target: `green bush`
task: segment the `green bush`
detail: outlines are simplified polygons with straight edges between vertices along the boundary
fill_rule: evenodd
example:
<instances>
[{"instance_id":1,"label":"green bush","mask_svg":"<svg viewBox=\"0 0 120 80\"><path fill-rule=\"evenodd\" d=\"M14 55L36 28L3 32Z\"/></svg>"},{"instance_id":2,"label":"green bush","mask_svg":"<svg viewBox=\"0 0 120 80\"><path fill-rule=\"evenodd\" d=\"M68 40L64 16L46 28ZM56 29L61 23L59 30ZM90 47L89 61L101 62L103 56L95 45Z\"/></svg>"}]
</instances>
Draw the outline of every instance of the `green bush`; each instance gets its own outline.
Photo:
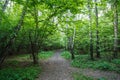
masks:
<instances>
[{"instance_id":1,"label":"green bush","mask_svg":"<svg viewBox=\"0 0 120 80\"><path fill-rule=\"evenodd\" d=\"M100 59L101 60L96 60L94 61L90 60L88 55L75 55L75 59L71 61L71 65L75 67L82 68L90 68L104 70L112 71L116 71L116 72L120 73L120 67L119 69L120 60L118 59L116 59L111 62L110 62L106 60ZM70 53L67 51L64 52L60 55L67 59L70 59Z\"/></svg>"},{"instance_id":2,"label":"green bush","mask_svg":"<svg viewBox=\"0 0 120 80\"><path fill-rule=\"evenodd\" d=\"M70 52L69 51L65 51L61 53L61 56L65 58L66 59L70 59L71 57Z\"/></svg>"},{"instance_id":3,"label":"green bush","mask_svg":"<svg viewBox=\"0 0 120 80\"><path fill-rule=\"evenodd\" d=\"M120 65L120 59L116 59L112 60L112 63L119 65Z\"/></svg>"},{"instance_id":4,"label":"green bush","mask_svg":"<svg viewBox=\"0 0 120 80\"><path fill-rule=\"evenodd\" d=\"M46 59L52 56L53 56L54 52L50 51L43 51L39 53L38 57L41 59Z\"/></svg>"},{"instance_id":5,"label":"green bush","mask_svg":"<svg viewBox=\"0 0 120 80\"><path fill-rule=\"evenodd\" d=\"M104 61L105 62L102 62L96 65L95 66L96 69L105 70L114 70L115 69L113 65L109 63Z\"/></svg>"},{"instance_id":6,"label":"green bush","mask_svg":"<svg viewBox=\"0 0 120 80\"><path fill-rule=\"evenodd\" d=\"M113 62L112 63L116 65L117 67L115 69L116 72L120 73L120 59L115 59L111 61Z\"/></svg>"},{"instance_id":7,"label":"green bush","mask_svg":"<svg viewBox=\"0 0 120 80\"><path fill-rule=\"evenodd\" d=\"M39 66L33 66L29 67L23 68L18 68L12 69L14 68L8 68L0 70L0 80L34 80L40 72L40 70Z\"/></svg>"},{"instance_id":8,"label":"green bush","mask_svg":"<svg viewBox=\"0 0 120 80\"><path fill-rule=\"evenodd\" d=\"M88 60L88 56L86 55L76 55L76 58L73 60L72 60L71 64L75 67L85 68L93 66L93 63L92 62Z\"/></svg>"}]
</instances>

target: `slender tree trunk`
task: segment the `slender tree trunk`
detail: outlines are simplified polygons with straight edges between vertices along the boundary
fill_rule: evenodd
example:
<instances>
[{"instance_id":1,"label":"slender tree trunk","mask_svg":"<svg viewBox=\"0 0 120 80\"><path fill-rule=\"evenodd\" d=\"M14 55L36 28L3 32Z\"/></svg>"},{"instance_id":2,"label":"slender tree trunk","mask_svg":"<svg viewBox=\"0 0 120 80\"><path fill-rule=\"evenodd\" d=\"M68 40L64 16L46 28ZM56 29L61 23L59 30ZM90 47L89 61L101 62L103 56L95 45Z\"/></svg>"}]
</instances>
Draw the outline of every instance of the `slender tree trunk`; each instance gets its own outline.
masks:
<instances>
[{"instance_id":1,"label":"slender tree trunk","mask_svg":"<svg viewBox=\"0 0 120 80\"><path fill-rule=\"evenodd\" d=\"M34 39L33 41L31 34L32 32L30 30L29 35L30 45L31 49L31 53L32 55L30 57L32 56L34 65L35 64L38 64L38 59L36 53L35 54L36 44L34 43Z\"/></svg>"},{"instance_id":2,"label":"slender tree trunk","mask_svg":"<svg viewBox=\"0 0 120 80\"><path fill-rule=\"evenodd\" d=\"M71 54L71 59L74 59L74 55L73 48L73 36L71 36L67 39L69 40L68 47L69 45L69 50Z\"/></svg>"},{"instance_id":3,"label":"slender tree trunk","mask_svg":"<svg viewBox=\"0 0 120 80\"><path fill-rule=\"evenodd\" d=\"M22 12L21 17L18 23L14 29L14 34L9 40L3 51L0 53L4 55L0 56L0 66L1 66L5 59L8 54L7 52L11 46L14 42L14 41L18 34L19 30L20 30L23 23L24 18L26 13L27 5L29 0L26 0L26 5L24 7Z\"/></svg>"},{"instance_id":4,"label":"slender tree trunk","mask_svg":"<svg viewBox=\"0 0 120 80\"><path fill-rule=\"evenodd\" d=\"M38 36L39 38L38 31L38 11L35 5L34 7L34 14L35 12L34 18L36 26L35 31L35 36L34 34L35 39L34 42L35 46L34 50L33 50L35 55L33 56L34 60L34 64L38 64Z\"/></svg>"},{"instance_id":5,"label":"slender tree trunk","mask_svg":"<svg viewBox=\"0 0 120 80\"><path fill-rule=\"evenodd\" d=\"M117 0L115 0L114 7L114 50L113 57L116 58L117 58L118 52L118 12L117 7L118 9Z\"/></svg>"},{"instance_id":6,"label":"slender tree trunk","mask_svg":"<svg viewBox=\"0 0 120 80\"><path fill-rule=\"evenodd\" d=\"M67 50L67 25L66 23L65 34L66 34L65 41L65 50Z\"/></svg>"},{"instance_id":7,"label":"slender tree trunk","mask_svg":"<svg viewBox=\"0 0 120 80\"><path fill-rule=\"evenodd\" d=\"M75 40L76 30L74 26L73 36L72 41L71 51L72 49L71 53L72 55L72 59L75 59L74 50L74 44Z\"/></svg>"},{"instance_id":8,"label":"slender tree trunk","mask_svg":"<svg viewBox=\"0 0 120 80\"><path fill-rule=\"evenodd\" d=\"M74 47L75 35L76 31L75 33L75 28L74 26L73 35L69 38L69 42L70 48L71 58L72 60L75 59L74 51Z\"/></svg>"},{"instance_id":9,"label":"slender tree trunk","mask_svg":"<svg viewBox=\"0 0 120 80\"><path fill-rule=\"evenodd\" d=\"M88 0L88 6L89 16L88 14L89 18L89 24L90 32L89 30L90 42L90 54L91 60L95 59L93 57L93 44L92 35L92 31L91 18L91 11L90 4L90 0Z\"/></svg>"},{"instance_id":10,"label":"slender tree trunk","mask_svg":"<svg viewBox=\"0 0 120 80\"><path fill-rule=\"evenodd\" d=\"M99 45L99 36L98 23L98 11L97 4L97 0L95 0L95 9L96 21L96 57L99 58L100 58L100 53L99 48L100 50Z\"/></svg>"}]
</instances>

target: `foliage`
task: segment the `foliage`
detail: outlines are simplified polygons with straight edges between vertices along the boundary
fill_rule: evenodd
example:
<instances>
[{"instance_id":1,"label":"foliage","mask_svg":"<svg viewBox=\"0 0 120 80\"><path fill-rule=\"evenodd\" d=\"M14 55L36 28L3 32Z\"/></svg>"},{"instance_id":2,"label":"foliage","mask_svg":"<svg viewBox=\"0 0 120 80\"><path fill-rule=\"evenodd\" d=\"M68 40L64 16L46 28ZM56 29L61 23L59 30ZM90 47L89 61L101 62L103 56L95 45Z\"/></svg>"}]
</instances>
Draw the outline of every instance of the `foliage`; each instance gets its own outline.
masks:
<instances>
[{"instance_id":1,"label":"foliage","mask_svg":"<svg viewBox=\"0 0 120 80\"><path fill-rule=\"evenodd\" d=\"M74 73L73 76L75 80L108 80L102 77L97 79L92 77L86 76L82 74L78 73Z\"/></svg>"},{"instance_id":2,"label":"foliage","mask_svg":"<svg viewBox=\"0 0 120 80\"><path fill-rule=\"evenodd\" d=\"M95 79L94 79L91 77L86 76L82 74L76 73L74 73L73 76L75 80L97 80Z\"/></svg>"},{"instance_id":3,"label":"foliage","mask_svg":"<svg viewBox=\"0 0 120 80\"><path fill-rule=\"evenodd\" d=\"M68 51L63 51L61 54L61 56L67 59L70 59L71 57L70 52Z\"/></svg>"},{"instance_id":4,"label":"foliage","mask_svg":"<svg viewBox=\"0 0 120 80\"><path fill-rule=\"evenodd\" d=\"M88 55L75 55L76 58L75 59L71 61L71 65L75 67L82 68L90 68L104 70L112 71L116 71L116 72L120 73L120 67L119 69L120 64L119 66L120 62L119 63L120 59L115 59L110 62L107 60L102 59L100 60L93 60L95 61L90 60ZM67 59L70 59L70 53L65 51L66 52L62 53L62 56Z\"/></svg>"},{"instance_id":5,"label":"foliage","mask_svg":"<svg viewBox=\"0 0 120 80\"><path fill-rule=\"evenodd\" d=\"M115 65L120 65L120 59L115 59L111 61L113 62L111 63L117 64Z\"/></svg>"},{"instance_id":6,"label":"foliage","mask_svg":"<svg viewBox=\"0 0 120 80\"><path fill-rule=\"evenodd\" d=\"M53 57L54 52L52 51L43 51L41 52L40 52L38 56L39 56L39 59L47 59L51 57L52 55Z\"/></svg>"},{"instance_id":7,"label":"foliage","mask_svg":"<svg viewBox=\"0 0 120 80\"><path fill-rule=\"evenodd\" d=\"M90 68L103 70L114 71L119 72L119 66L116 65L119 65L105 60L97 60L93 61L89 60L88 55L78 55L77 54L76 59L74 59L71 63L73 66L83 68ZM114 60L113 59L113 61L114 61Z\"/></svg>"},{"instance_id":8,"label":"foliage","mask_svg":"<svg viewBox=\"0 0 120 80\"><path fill-rule=\"evenodd\" d=\"M41 69L39 65L33 65L30 61L30 55L28 54L20 54L18 55L10 56L5 62L4 67L3 65L3 69L0 70L0 80L35 80L35 79L41 71ZM39 57L41 60L46 59L52 56L53 55L53 51L43 51L39 53Z\"/></svg>"},{"instance_id":9,"label":"foliage","mask_svg":"<svg viewBox=\"0 0 120 80\"><path fill-rule=\"evenodd\" d=\"M30 66L32 67L27 67L23 68L25 67L21 68L17 68L13 69L14 68L8 68L0 70L0 80L34 80L40 72L40 67L38 66Z\"/></svg>"},{"instance_id":10,"label":"foliage","mask_svg":"<svg viewBox=\"0 0 120 80\"><path fill-rule=\"evenodd\" d=\"M98 64L95 66L93 66L97 69L106 70L114 70L115 67L111 64L107 62L103 61L103 62Z\"/></svg>"},{"instance_id":11,"label":"foliage","mask_svg":"<svg viewBox=\"0 0 120 80\"><path fill-rule=\"evenodd\" d=\"M50 50L59 49L63 48L65 43L64 42L62 39L63 39L62 36L63 38L62 33L61 35L59 31L54 33L57 35L52 35L47 38L43 43L43 46L45 50Z\"/></svg>"}]
</instances>

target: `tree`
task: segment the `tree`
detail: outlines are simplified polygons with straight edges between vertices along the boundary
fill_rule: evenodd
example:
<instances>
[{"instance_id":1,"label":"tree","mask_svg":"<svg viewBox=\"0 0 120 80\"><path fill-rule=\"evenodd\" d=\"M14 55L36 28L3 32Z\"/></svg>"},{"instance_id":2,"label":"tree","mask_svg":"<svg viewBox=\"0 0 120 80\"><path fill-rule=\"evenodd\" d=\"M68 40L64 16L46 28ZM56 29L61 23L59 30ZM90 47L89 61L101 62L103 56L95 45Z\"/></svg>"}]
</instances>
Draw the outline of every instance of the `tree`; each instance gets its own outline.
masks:
<instances>
[{"instance_id":1,"label":"tree","mask_svg":"<svg viewBox=\"0 0 120 80\"><path fill-rule=\"evenodd\" d=\"M39 52L38 45L38 25L39 27L38 22L39 24L38 17L38 8L37 10L38 5L35 3L38 3L38 1L33 0L33 11L34 11L32 15L34 19L35 23L35 28L34 32L29 31L31 32L29 32L29 37L31 49L32 59L33 57L33 62L34 64L38 64L38 50ZM32 33L34 33L33 36L33 40L32 37Z\"/></svg>"},{"instance_id":2,"label":"tree","mask_svg":"<svg viewBox=\"0 0 120 80\"><path fill-rule=\"evenodd\" d=\"M89 18L89 27L90 31L89 29L90 42L90 54L91 60L95 59L93 57L93 46L92 33L92 27L91 23L92 25L91 18L91 13L90 2L92 1L88 0L88 6L89 16L88 14Z\"/></svg>"},{"instance_id":3,"label":"tree","mask_svg":"<svg viewBox=\"0 0 120 80\"><path fill-rule=\"evenodd\" d=\"M97 0L95 0L95 12L96 20L95 18L96 24L96 55L97 53L96 57L99 58L100 58L100 53L99 48L100 50L99 45L99 34L98 25L99 27L98 20L98 11L97 4Z\"/></svg>"},{"instance_id":4,"label":"tree","mask_svg":"<svg viewBox=\"0 0 120 80\"><path fill-rule=\"evenodd\" d=\"M118 54L118 0L115 0L113 5L114 7L114 50L113 57L116 58L117 58Z\"/></svg>"},{"instance_id":5,"label":"tree","mask_svg":"<svg viewBox=\"0 0 120 80\"><path fill-rule=\"evenodd\" d=\"M2 50L0 58L0 67L8 54L8 52L7 52L11 46L14 42L15 38L17 37L18 33L20 30L23 23L24 18L26 13L27 8L28 0L26 0L26 3L24 7L23 8L23 9L20 19L18 23L14 28L14 32L13 36L11 36L8 42L4 48L4 50Z\"/></svg>"}]
</instances>

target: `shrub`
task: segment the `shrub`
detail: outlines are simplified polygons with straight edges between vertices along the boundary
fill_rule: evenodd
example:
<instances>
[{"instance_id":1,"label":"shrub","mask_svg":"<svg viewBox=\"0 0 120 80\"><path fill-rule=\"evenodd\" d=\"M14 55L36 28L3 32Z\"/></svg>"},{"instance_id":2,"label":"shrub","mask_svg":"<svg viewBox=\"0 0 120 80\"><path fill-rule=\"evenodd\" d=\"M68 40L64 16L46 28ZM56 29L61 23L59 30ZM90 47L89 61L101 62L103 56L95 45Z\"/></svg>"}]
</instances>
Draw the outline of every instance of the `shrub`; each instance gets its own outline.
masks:
<instances>
[{"instance_id":1,"label":"shrub","mask_svg":"<svg viewBox=\"0 0 120 80\"><path fill-rule=\"evenodd\" d=\"M120 59L116 59L112 60L112 63L119 65L120 65Z\"/></svg>"},{"instance_id":2,"label":"shrub","mask_svg":"<svg viewBox=\"0 0 120 80\"><path fill-rule=\"evenodd\" d=\"M30 67L22 68L18 68L12 69L14 68L8 68L0 70L0 80L34 80L38 74L39 74L40 70L39 66L32 66Z\"/></svg>"},{"instance_id":3,"label":"shrub","mask_svg":"<svg viewBox=\"0 0 120 80\"><path fill-rule=\"evenodd\" d=\"M53 54L53 52L51 51L44 51L40 52L38 56L39 56L40 59L46 59L52 56Z\"/></svg>"},{"instance_id":4,"label":"shrub","mask_svg":"<svg viewBox=\"0 0 120 80\"><path fill-rule=\"evenodd\" d=\"M70 59L71 57L71 55L69 51L65 51L61 53L61 56L67 59Z\"/></svg>"},{"instance_id":5,"label":"shrub","mask_svg":"<svg viewBox=\"0 0 120 80\"><path fill-rule=\"evenodd\" d=\"M96 69L105 70L114 70L114 66L113 65L109 63L104 61L104 62L99 63L96 65L95 66Z\"/></svg>"}]
</instances>

